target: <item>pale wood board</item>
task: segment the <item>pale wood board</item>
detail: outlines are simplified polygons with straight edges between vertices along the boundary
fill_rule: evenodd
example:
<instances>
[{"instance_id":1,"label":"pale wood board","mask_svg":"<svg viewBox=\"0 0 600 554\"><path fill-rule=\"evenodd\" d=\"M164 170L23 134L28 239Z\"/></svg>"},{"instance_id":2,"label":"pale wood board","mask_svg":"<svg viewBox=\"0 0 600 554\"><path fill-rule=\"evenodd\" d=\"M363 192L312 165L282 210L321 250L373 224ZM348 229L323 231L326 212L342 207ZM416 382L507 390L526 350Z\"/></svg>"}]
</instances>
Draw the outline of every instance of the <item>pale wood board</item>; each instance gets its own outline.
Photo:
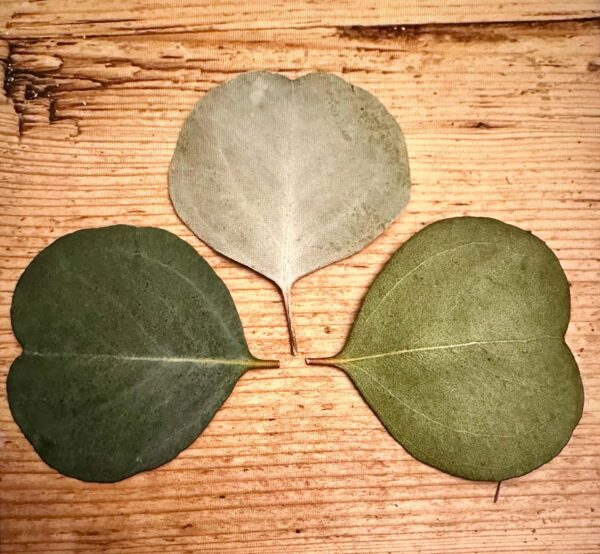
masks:
<instances>
[{"instance_id":1,"label":"pale wood board","mask_svg":"<svg viewBox=\"0 0 600 554\"><path fill-rule=\"evenodd\" d=\"M4 1L0 7L0 52L5 85L0 101L0 552L162 552L260 553L367 552L592 552L600 550L600 341L600 6L597 1L461 1L393 2L389 0L275 3L123 0L99 1ZM567 447L555 460L535 472L503 484L498 503L493 503L495 485L455 479L414 460L388 435L344 374L332 368L305 366L301 357L290 357L281 301L272 283L209 250L179 221L167 197L167 168L183 118L206 90L239 72L257 69L280 71L291 77L315 70L335 72L378 96L403 126L409 150L413 185L410 206L382 236L360 253L300 280L293 292L299 347L305 355L332 355L341 348L366 289L392 252L417 230L436 219L464 214L496 217L534 232L555 250L571 282L572 319L567 338L581 367L586 395L585 415ZM80 228L118 223L160 226L179 234L205 256L233 293L254 355L283 360L281 369L248 372L200 439L166 466L113 485L86 484L59 475L40 460L12 420L4 391L7 372L19 349L11 330L9 311L15 282L35 253L61 235Z\"/></svg>"}]
</instances>

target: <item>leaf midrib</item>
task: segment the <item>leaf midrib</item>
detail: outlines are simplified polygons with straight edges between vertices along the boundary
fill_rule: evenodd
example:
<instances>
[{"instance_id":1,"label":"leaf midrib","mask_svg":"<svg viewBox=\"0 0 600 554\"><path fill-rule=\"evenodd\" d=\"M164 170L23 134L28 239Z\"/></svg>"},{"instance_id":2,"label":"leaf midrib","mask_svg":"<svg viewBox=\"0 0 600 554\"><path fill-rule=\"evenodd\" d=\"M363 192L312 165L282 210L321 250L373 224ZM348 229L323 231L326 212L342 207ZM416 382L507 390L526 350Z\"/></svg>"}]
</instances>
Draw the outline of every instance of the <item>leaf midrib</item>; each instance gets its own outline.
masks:
<instances>
[{"instance_id":1,"label":"leaf midrib","mask_svg":"<svg viewBox=\"0 0 600 554\"><path fill-rule=\"evenodd\" d=\"M528 343L543 340L554 339L563 340L563 337L548 335L525 339L504 339L480 341L473 341L462 343L443 345L439 345L424 347L411 348L351 358L341 358L335 357L328 360L333 363L348 363L370 359L374 359L418 352L441 350L447 350L451 349L490 344Z\"/></svg>"},{"instance_id":2,"label":"leaf midrib","mask_svg":"<svg viewBox=\"0 0 600 554\"><path fill-rule=\"evenodd\" d=\"M251 367L268 367L271 362L262 360L252 360L213 358L183 357L161 356L145 356L106 354L73 353L49 352L41 352L24 350L23 355L27 356L55 358L72 358L95 359L117 360L132 361L142 361L164 363L173 363L205 365L231 365Z\"/></svg>"},{"instance_id":3,"label":"leaf midrib","mask_svg":"<svg viewBox=\"0 0 600 554\"><path fill-rule=\"evenodd\" d=\"M293 178L293 172L291 167L296 154L295 150L292 146L294 135L296 131L296 120L294 116L295 107L294 100L296 92L295 81L289 81L291 88L291 102L292 112L290 115L288 130L287 151L284 182L285 220L284 245L283 254L284 258L283 279L286 290L291 287L290 268L290 246L292 239L293 218L294 214L292 208L292 196L295 188L290 184Z\"/></svg>"}]
</instances>

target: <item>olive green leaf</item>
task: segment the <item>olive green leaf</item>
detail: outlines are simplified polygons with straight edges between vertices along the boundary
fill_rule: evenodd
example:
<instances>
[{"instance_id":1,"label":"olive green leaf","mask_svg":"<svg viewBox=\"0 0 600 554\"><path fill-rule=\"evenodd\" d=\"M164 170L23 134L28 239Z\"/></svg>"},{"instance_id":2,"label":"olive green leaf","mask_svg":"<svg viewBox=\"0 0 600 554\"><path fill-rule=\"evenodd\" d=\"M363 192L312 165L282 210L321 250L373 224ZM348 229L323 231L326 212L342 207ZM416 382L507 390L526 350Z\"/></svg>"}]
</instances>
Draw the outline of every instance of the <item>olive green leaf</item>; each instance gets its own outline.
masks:
<instances>
[{"instance_id":1,"label":"olive green leaf","mask_svg":"<svg viewBox=\"0 0 600 554\"><path fill-rule=\"evenodd\" d=\"M329 363L346 371L393 437L418 459L441 470L467 479L500 481L529 472L556 456L568 441L582 414L583 392L578 366L564 340L570 313L568 282L555 255L540 239L517 228L492 219L467 217L442 220L420 231L398 250L371 286L343 351L333 358L306 360L310 363Z\"/></svg>"},{"instance_id":2,"label":"olive green leaf","mask_svg":"<svg viewBox=\"0 0 600 554\"><path fill-rule=\"evenodd\" d=\"M13 417L41 457L51 466L66 475L87 481L113 482L168 462L197 438L231 392L236 382L248 368L277 366L277 362L256 360L249 352L237 312L226 286L190 245L168 232L160 229L116 226L82 231L64 236L42 251L27 268L17 284L12 303L12 325L24 352L12 364L7 383L8 397Z\"/></svg>"},{"instance_id":3,"label":"olive green leaf","mask_svg":"<svg viewBox=\"0 0 600 554\"><path fill-rule=\"evenodd\" d=\"M283 295L293 351L295 342L291 318L290 296L292 284L302 276L354 253L373 240L407 204L409 193L409 167L404 139L398 124L381 103L369 93L331 74L313 73L294 80L275 74L257 72L244 74L208 92L194 108L181 131L169 172L170 194L177 213L198 237L223 254L261 273L276 283Z\"/></svg>"}]
</instances>

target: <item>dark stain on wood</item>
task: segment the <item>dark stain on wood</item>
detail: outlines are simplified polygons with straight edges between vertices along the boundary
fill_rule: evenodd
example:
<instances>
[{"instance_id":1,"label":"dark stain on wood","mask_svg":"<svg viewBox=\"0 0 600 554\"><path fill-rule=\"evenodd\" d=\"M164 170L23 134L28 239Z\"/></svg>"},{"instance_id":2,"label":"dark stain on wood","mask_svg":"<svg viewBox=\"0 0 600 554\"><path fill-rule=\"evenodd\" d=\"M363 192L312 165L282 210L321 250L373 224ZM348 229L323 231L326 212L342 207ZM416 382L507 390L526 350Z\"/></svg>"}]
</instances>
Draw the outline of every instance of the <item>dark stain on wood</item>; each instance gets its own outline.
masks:
<instances>
[{"instance_id":1,"label":"dark stain on wood","mask_svg":"<svg viewBox=\"0 0 600 554\"><path fill-rule=\"evenodd\" d=\"M22 107L14 101L13 94L15 83L15 68L13 64L13 49L11 43L8 41L7 48L7 53L6 57L0 61L4 68L4 78L2 86L3 86L4 95L8 101L12 104L18 119L18 138L20 142L23 133L24 125Z\"/></svg>"},{"instance_id":2,"label":"dark stain on wood","mask_svg":"<svg viewBox=\"0 0 600 554\"><path fill-rule=\"evenodd\" d=\"M77 24L88 24L92 25L103 24L110 24L129 23L139 21L138 19L130 18L116 18L112 19L85 19L77 20Z\"/></svg>"},{"instance_id":3,"label":"dark stain on wood","mask_svg":"<svg viewBox=\"0 0 600 554\"><path fill-rule=\"evenodd\" d=\"M126 18L116 18L112 19L109 18L105 19L79 19L76 21L69 21L65 22L55 21L52 23L55 25L90 25L109 24L130 23L138 21L138 19ZM6 22L6 28L11 29L16 27L20 24L20 20L29 18L33 15L29 12L14 12L11 17L10 20Z\"/></svg>"},{"instance_id":4,"label":"dark stain on wood","mask_svg":"<svg viewBox=\"0 0 600 554\"><path fill-rule=\"evenodd\" d=\"M3 88L6 97L9 97L15 77L14 76L14 68L10 60L10 53L7 59L4 63L5 65Z\"/></svg>"},{"instance_id":5,"label":"dark stain on wood","mask_svg":"<svg viewBox=\"0 0 600 554\"><path fill-rule=\"evenodd\" d=\"M500 42L504 41L517 42L518 33L547 33L558 34L569 39L569 34L580 31L585 27L596 29L600 28L600 17L546 20L516 21L495 21L475 23L452 23L375 25L371 26L354 25L336 27L338 36L348 39L375 41L397 40L412 41L433 38L439 41L449 41L465 43L474 42Z\"/></svg>"},{"instance_id":6,"label":"dark stain on wood","mask_svg":"<svg viewBox=\"0 0 600 554\"><path fill-rule=\"evenodd\" d=\"M79 136L79 122L71 116L62 116L59 111L58 104L59 91L64 92L104 87L105 83L86 78L81 79L64 76L60 70L61 62L58 67L40 68L33 69L25 63L19 63L19 54L28 53L27 44L20 41L8 41L8 51L6 57L0 61L4 66L4 75L3 88L5 97L9 100L18 118L18 136L20 141L23 135L40 122L52 124L63 121L70 124L75 128L71 136ZM60 58L55 53L53 58ZM96 86L90 87L90 82Z\"/></svg>"},{"instance_id":7,"label":"dark stain on wood","mask_svg":"<svg viewBox=\"0 0 600 554\"><path fill-rule=\"evenodd\" d=\"M31 83L26 83L24 91L24 98L28 101L35 100L39 98L49 98L52 90L56 89L55 85L37 86Z\"/></svg>"}]
</instances>

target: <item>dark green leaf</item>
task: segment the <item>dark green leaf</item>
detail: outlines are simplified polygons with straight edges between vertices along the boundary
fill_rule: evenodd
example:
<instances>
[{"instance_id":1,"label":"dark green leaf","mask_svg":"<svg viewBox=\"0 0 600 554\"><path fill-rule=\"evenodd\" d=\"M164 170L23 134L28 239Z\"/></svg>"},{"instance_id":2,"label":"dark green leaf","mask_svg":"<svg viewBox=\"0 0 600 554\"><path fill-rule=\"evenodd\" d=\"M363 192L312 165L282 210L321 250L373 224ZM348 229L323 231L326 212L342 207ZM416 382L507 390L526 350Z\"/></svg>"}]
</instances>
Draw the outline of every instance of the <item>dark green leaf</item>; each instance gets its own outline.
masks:
<instances>
[{"instance_id":1,"label":"dark green leaf","mask_svg":"<svg viewBox=\"0 0 600 554\"><path fill-rule=\"evenodd\" d=\"M170 168L169 178L171 198L179 216L203 240L223 254L254 269L274 281L283 293L293 350L295 346L291 320L290 293L293 283L304 275L356 252L375 238L407 204L409 193L409 169L405 143L399 126L382 104L371 94L333 75L321 73L309 74L295 80L271 73L246 73L207 93L193 110L182 129Z\"/></svg>"},{"instance_id":2,"label":"dark green leaf","mask_svg":"<svg viewBox=\"0 0 600 554\"><path fill-rule=\"evenodd\" d=\"M490 218L455 218L437 222L420 231L398 250L371 286L343 351L333 358L310 362L334 364L346 371L393 437L420 460L449 473L470 479L499 481L526 473L555 457L566 444L582 413L583 391L578 367L563 338L569 322L569 285L556 257L544 243L529 233Z\"/></svg>"},{"instance_id":3,"label":"dark green leaf","mask_svg":"<svg viewBox=\"0 0 600 554\"><path fill-rule=\"evenodd\" d=\"M11 367L7 384L9 402L14 418L41 457L60 472L87 481L112 482L165 463L189 445L201 433L232 390L237 380L249 367L269 367L277 363L257 360L249 353L235 306L224 284L192 247L171 233L159 229L116 226L92 230L82 230L59 239L40 253L31 263L18 282L12 304L12 327L24 350Z\"/></svg>"}]
</instances>

